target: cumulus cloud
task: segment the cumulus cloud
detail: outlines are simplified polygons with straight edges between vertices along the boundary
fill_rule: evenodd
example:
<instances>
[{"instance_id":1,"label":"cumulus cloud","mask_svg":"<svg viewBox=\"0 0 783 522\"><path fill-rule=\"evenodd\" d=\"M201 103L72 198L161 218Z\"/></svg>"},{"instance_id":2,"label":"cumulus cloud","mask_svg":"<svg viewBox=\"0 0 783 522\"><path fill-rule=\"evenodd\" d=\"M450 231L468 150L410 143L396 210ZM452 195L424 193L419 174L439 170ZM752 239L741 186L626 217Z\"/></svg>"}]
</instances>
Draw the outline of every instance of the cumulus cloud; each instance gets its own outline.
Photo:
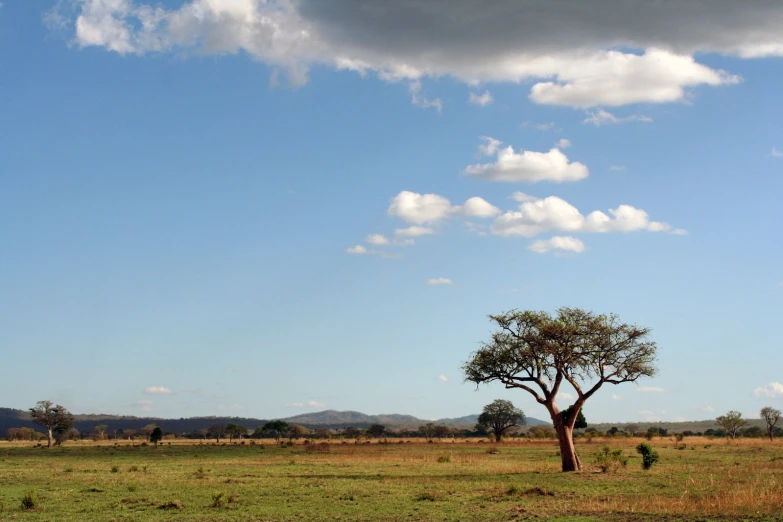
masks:
<instances>
[{"instance_id":1,"label":"cumulus cloud","mask_svg":"<svg viewBox=\"0 0 783 522\"><path fill-rule=\"evenodd\" d=\"M521 203L518 210L506 212L495 219L490 228L493 234L501 236L513 236L532 237L551 230L588 233L627 232L642 230L654 232L671 232L671 226L666 223L649 220L648 214L643 210L624 204L609 210L609 215L596 210L586 216L582 215L577 208L559 197L551 196L541 199L531 197L523 193L516 193L512 197Z\"/></svg>"},{"instance_id":2,"label":"cumulus cloud","mask_svg":"<svg viewBox=\"0 0 783 522\"><path fill-rule=\"evenodd\" d=\"M427 281L427 285L432 286L452 285L453 281L448 278L441 277L437 278L432 278Z\"/></svg>"},{"instance_id":3,"label":"cumulus cloud","mask_svg":"<svg viewBox=\"0 0 783 522\"><path fill-rule=\"evenodd\" d=\"M388 245L390 242L388 238L381 234L369 234L364 240L369 244L380 246L384 245Z\"/></svg>"},{"instance_id":4,"label":"cumulus cloud","mask_svg":"<svg viewBox=\"0 0 783 522\"><path fill-rule=\"evenodd\" d=\"M612 394L611 397L613 400L618 401L616 400L621 400L621 396L616 394Z\"/></svg>"},{"instance_id":5,"label":"cumulus cloud","mask_svg":"<svg viewBox=\"0 0 783 522\"><path fill-rule=\"evenodd\" d=\"M568 401L574 399L573 395L567 392L558 392L557 397L557 399L565 401Z\"/></svg>"},{"instance_id":6,"label":"cumulus cloud","mask_svg":"<svg viewBox=\"0 0 783 522\"><path fill-rule=\"evenodd\" d=\"M547 152L523 151L516 152L512 146L501 147L502 142L491 137L482 137L483 143L480 147L480 152L484 155L495 156L495 161L491 163L481 163L468 166L464 171L466 175L493 181L535 183L541 181L563 182L576 181L586 178L589 174L588 168L584 164L577 162L570 162L567 156L556 147Z\"/></svg>"},{"instance_id":7,"label":"cumulus cloud","mask_svg":"<svg viewBox=\"0 0 783 522\"><path fill-rule=\"evenodd\" d=\"M663 393L666 391L664 388L652 386L641 386L636 388L637 393L638 392L647 393Z\"/></svg>"},{"instance_id":8,"label":"cumulus cloud","mask_svg":"<svg viewBox=\"0 0 783 522\"><path fill-rule=\"evenodd\" d=\"M174 393L171 389L163 386L150 386L144 389L144 394L155 395L166 395Z\"/></svg>"},{"instance_id":9,"label":"cumulus cloud","mask_svg":"<svg viewBox=\"0 0 783 522\"><path fill-rule=\"evenodd\" d=\"M606 124L616 124L630 122L644 122L649 123L653 121L650 117L642 115L632 115L624 117L618 117L611 113L602 109L600 109L588 115L590 116L585 119L583 123L588 124L592 124L596 126L600 126Z\"/></svg>"},{"instance_id":10,"label":"cumulus cloud","mask_svg":"<svg viewBox=\"0 0 783 522\"><path fill-rule=\"evenodd\" d=\"M776 382L771 382L766 385L758 387L753 391L754 395L757 397L778 398L783 397L783 384Z\"/></svg>"},{"instance_id":11,"label":"cumulus cloud","mask_svg":"<svg viewBox=\"0 0 783 522\"><path fill-rule=\"evenodd\" d=\"M357 245L353 246L346 249L346 253L353 255L363 255L371 253L367 248L362 245Z\"/></svg>"},{"instance_id":12,"label":"cumulus cloud","mask_svg":"<svg viewBox=\"0 0 783 522\"><path fill-rule=\"evenodd\" d=\"M421 80L448 76L471 85L496 82L532 83L529 97L537 103L582 107L611 106L640 102L660 103L681 100L692 87L736 83L736 76L698 63L692 56L698 52L712 52L747 57L783 55L783 3L702 0L655 2L644 0L596 0L576 14L571 0L429 0L390 2L386 0L276 0L181 0L175 5L131 0L75 0L61 4L76 6L75 12L54 13L48 18L68 21L78 47L97 46L122 54L185 52L195 55L245 54L281 70L292 86L306 83L310 66L323 65L364 75L372 73L386 81L407 81L414 104L440 110L442 102L421 95Z\"/></svg>"},{"instance_id":13,"label":"cumulus cloud","mask_svg":"<svg viewBox=\"0 0 783 522\"><path fill-rule=\"evenodd\" d=\"M443 383L447 382L450 380L444 375L442 374L438 376L437 381Z\"/></svg>"},{"instance_id":14,"label":"cumulus cloud","mask_svg":"<svg viewBox=\"0 0 783 522\"><path fill-rule=\"evenodd\" d=\"M560 150L565 149L571 147L572 144L570 140L565 138L561 138L555 145L555 148L562 149Z\"/></svg>"},{"instance_id":15,"label":"cumulus cloud","mask_svg":"<svg viewBox=\"0 0 783 522\"><path fill-rule=\"evenodd\" d=\"M469 102L483 107L488 105L493 102L493 98L491 94L487 89L481 95L472 91L469 95Z\"/></svg>"},{"instance_id":16,"label":"cumulus cloud","mask_svg":"<svg viewBox=\"0 0 783 522\"><path fill-rule=\"evenodd\" d=\"M453 206L447 198L434 194L421 194L409 191L402 191L393 198L387 211L388 215L400 218L407 222L419 225L430 223L436 223L448 217L456 214L470 217L485 218L492 217L500 213L500 210L481 198L477 197L469 198L462 206ZM396 233L400 235L421 235L432 232L430 228L418 226L405 229L398 229Z\"/></svg>"},{"instance_id":17,"label":"cumulus cloud","mask_svg":"<svg viewBox=\"0 0 783 522\"><path fill-rule=\"evenodd\" d=\"M576 238L568 236L556 236L546 240L536 240L527 248L534 252L543 254L552 251L559 254L566 252L582 253L585 249L584 243L580 240Z\"/></svg>"}]
</instances>

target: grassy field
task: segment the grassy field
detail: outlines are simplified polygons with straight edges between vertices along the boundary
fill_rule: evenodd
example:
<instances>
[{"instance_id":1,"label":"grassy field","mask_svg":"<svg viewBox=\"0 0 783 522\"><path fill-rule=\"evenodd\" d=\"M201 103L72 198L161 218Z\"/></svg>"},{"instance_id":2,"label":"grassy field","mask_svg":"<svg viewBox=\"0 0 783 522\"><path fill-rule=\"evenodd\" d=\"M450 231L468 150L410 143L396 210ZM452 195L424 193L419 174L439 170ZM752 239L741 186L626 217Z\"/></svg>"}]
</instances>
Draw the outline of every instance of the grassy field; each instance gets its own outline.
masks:
<instances>
[{"instance_id":1,"label":"grassy field","mask_svg":"<svg viewBox=\"0 0 783 522\"><path fill-rule=\"evenodd\" d=\"M680 450L671 439L655 439L651 443L662 459L651 471L643 471L633 448L642 440L580 442L577 448L588 469L582 473L560 474L557 447L552 441L505 442L497 446L472 442L361 444L297 445L283 449L270 440L261 445L220 445L176 442L156 448L126 443L72 442L50 451L30 443L0 443L0 520L58 521L205 520L213 521L388 520L550 520L557 521L636 520L783 520L783 443L752 440L729 444L721 440L690 438ZM629 464L615 473L601 473L591 462L603 445L623 449ZM32 509L23 509L22 498L34 489L37 501Z\"/></svg>"}]
</instances>

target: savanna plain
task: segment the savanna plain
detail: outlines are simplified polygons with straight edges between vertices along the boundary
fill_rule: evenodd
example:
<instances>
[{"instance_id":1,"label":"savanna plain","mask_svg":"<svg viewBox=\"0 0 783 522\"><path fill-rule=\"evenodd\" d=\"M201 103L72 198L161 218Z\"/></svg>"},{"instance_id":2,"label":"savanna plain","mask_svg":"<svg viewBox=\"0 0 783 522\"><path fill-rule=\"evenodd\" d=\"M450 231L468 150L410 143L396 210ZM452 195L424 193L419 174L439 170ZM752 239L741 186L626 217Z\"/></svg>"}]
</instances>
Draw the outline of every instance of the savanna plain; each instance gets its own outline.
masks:
<instances>
[{"instance_id":1,"label":"savanna plain","mask_svg":"<svg viewBox=\"0 0 783 522\"><path fill-rule=\"evenodd\" d=\"M634 449L643 439L634 438L581 440L576 444L586 470L563 474L556 441L518 440L495 444L467 439L445 439L428 443L419 440L361 443L336 441L310 444L281 445L272 440L227 444L175 440L157 447L130 442L68 442L50 450L29 442L0 442L0 520L59 521L132 521L141 520L270 521L329 520L358 521L417 520L515 520L588 521L609 520L654 521L783 520L783 443L778 441L690 437L681 442L666 437L649 441L661 459L651 470L642 470L641 459ZM620 449L628 464L603 472L594 459L607 445L612 452Z\"/></svg>"}]
</instances>

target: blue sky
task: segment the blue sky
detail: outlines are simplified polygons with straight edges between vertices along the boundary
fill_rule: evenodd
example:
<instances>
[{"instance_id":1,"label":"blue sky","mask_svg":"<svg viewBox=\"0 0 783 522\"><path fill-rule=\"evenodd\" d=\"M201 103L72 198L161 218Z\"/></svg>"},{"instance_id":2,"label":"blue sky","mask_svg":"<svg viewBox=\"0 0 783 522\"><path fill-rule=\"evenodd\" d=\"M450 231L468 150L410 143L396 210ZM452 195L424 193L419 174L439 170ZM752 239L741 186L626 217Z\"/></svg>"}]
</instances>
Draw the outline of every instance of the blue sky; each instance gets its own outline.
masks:
<instances>
[{"instance_id":1,"label":"blue sky","mask_svg":"<svg viewBox=\"0 0 783 522\"><path fill-rule=\"evenodd\" d=\"M224 415L279 417L328 408L437 418L471 414L495 398L510 399L532 417L547 418L526 392L463 384L459 367L492 331L486 315L514 308L550 310L576 305L651 327L659 348L659 376L634 385L606 386L585 406L588 421L705 419L735 408L753 417L763 405L783 406L782 266L783 86L783 7L760 6L737 18L742 1L711 9L696 1L693 13L648 6L654 13L617 12L616 0L600 0L590 15L544 9L535 1L461 5L433 1L408 4L297 1L263 4L250 0L178 0L151 4L126 0L5 1L0 12L0 406L23 408L49 397L74 411L163 416Z\"/></svg>"}]
</instances>

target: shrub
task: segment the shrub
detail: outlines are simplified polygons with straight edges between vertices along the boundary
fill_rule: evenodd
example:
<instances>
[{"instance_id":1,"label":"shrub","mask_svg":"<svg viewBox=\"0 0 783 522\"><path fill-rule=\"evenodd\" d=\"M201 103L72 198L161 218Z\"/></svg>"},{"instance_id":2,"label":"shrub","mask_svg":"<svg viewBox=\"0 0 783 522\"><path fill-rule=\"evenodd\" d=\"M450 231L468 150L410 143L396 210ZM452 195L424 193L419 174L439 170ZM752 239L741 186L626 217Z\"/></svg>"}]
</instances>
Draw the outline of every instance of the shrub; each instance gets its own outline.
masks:
<instances>
[{"instance_id":1,"label":"shrub","mask_svg":"<svg viewBox=\"0 0 783 522\"><path fill-rule=\"evenodd\" d=\"M606 445L602 450L595 455L595 461L603 473L618 471L620 467L626 467L628 460L625 456L624 458L622 449L618 449L613 451Z\"/></svg>"},{"instance_id":2,"label":"shrub","mask_svg":"<svg viewBox=\"0 0 783 522\"><path fill-rule=\"evenodd\" d=\"M64 470L65 473L72 473L74 470L72 466L67 466Z\"/></svg>"},{"instance_id":3,"label":"shrub","mask_svg":"<svg viewBox=\"0 0 783 522\"><path fill-rule=\"evenodd\" d=\"M450 455L442 455L444 456L439 456L437 460L438 463L447 463L451 462L451 460Z\"/></svg>"},{"instance_id":4,"label":"shrub","mask_svg":"<svg viewBox=\"0 0 783 522\"><path fill-rule=\"evenodd\" d=\"M35 509L39 504L39 500L37 494L35 490L31 490L21 497L21 505L22 509L27 510Z\"/></svg>"},{"instance_id":5,"label":"shrub","mask_svg":"<svg viewBox=\"0 0 783 522\"><path fill-rule=\"evenodd\" d=\"M642 463L643 469L648 470L659 460L659 454L653 450L649 444L645 443L640 443L636 448L637 453L642 454Z\"/></svg>"},{"instance_id":6,"label":"shrub","mask_svg":"<svg viewBox=\"0 0 783 522\"><path fill-rule=\"evenodd\" d=\"M229 503L229 497L225 491L220 491L212 494L212 502L211 506L215 508L219 508L224 507Z\"/></svg>"},{"instance_id":7,"label":"shrub","mask_svg":"<svg viewBox=\"0 0 783 522\"><path fill-rule=\"evenodd\" d=\"M111 468L111 472L113 473L117 473L120 471L120 467L117 465L113 465Z\"/></svg>"},{"instance_id":8,"label":"shrub","mask_svg":"<svg viewBox=\"0 0 783 522\"><path fill-rule=\"evenodd\" d=\"M128 491L130 492L134 492L138 489L138 485L135 483L129 483L127 486Z\"/></svg>"},{"instance_id":9,"label":"shrub","mask_svg":"<svg viewBox=\"0 0 783 522\"><path fill-rule=\"evenodd\" d=\"M137 465L133 465L129 467L128 472L137 472L139 471L139 467Z\"/></svg>"}]
</instances>

